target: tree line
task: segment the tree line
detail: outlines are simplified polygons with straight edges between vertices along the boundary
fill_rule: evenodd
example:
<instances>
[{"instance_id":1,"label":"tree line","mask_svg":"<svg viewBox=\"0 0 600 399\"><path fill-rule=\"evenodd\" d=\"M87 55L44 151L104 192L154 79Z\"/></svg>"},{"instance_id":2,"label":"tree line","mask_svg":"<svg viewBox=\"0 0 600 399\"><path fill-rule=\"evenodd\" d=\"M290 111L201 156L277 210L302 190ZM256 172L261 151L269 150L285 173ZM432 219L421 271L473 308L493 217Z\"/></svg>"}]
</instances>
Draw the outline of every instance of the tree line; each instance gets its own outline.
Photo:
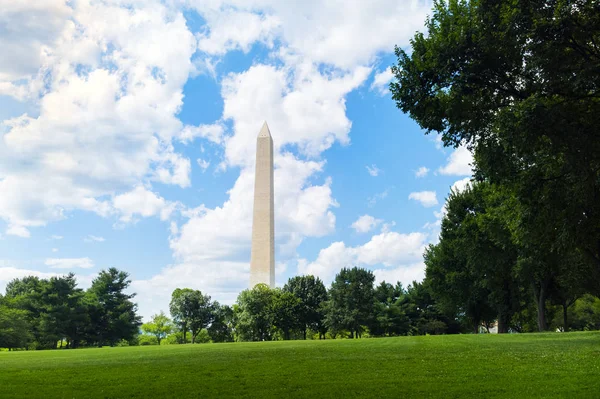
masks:
<instances>
[{"instance_id":1,"label":"tree line","mask_svg":"<svg viewBox=\"0 0 600 399\"><path fill-rule=\"evenodd\" d=\"M73 275L43 279L28 277L11 281L7 286L5 295L0 297L0 348L53 349L97 346L150 345L219 342L285 340L294 339L323 339L450 334L477 332L489 327L493 321L495 312L490 303L483 300L479 306L489 310L488 317L481 317L474 329L473 308L455 306L467 295L440 285L429 269L430 259L427 254L428 272L424 282L414 282L405 289L401 283L391 284L384 281L376 285L372 271L356 267L341 269L328 289L320 279L310 275L291 277L282 288L273 289L261 284L241 292L233 306L221 304L200 291L187 288L174 290L169 305L169 316L163 312L156 314L146 323L142 324L132 294L124 294L130 283L127 273L113 269L101 272L86 292L78 288ZM569 309L571 328L580 330L600 329L600 299L584 294ZM523 306L512 314L512 330L523 332L533 331L536 317L531 307ZM557 306L551 305L549 309L555 316ZM551 325L560 325L560 318L556 318ZM433 245L427 252L435 251Z\"/></svg>"},{"instance_id":2,"label":"tree line","mask_svg":"<svg viewBox=\"0 0 600 399\"><path fill-rule=\"evenodd\" d=\"M124 293L130 284L127 273L113 268L99 272L88 290L78 288L74 274L46 279L30 276L13 280L7 284L5 294L0 296L0 348L10 348L51 349L59 347L72 348L83 346L98 346L109 345L113 346L122 341L131 341L138 335L141 317L137 315L137 305L131 301L134 295Z\"/></svg>"},{"instance_id":3,"label":"tree line","mask_svg":"<svg viewBox=\"0 0 600 399\"><path fill-rule=\"evenodd\" d=\"M521 2L501 2L490 0L436 0L425 25L426 33L417 33L410 42L410 51L396 47L397 64L391 68L396 80L389 84L393 99L401 110L411 116L426 132L440 135L445 147L467 146L474 155L474 183L465 191L452 193L447 202L439 243L429 247L425 255L427 283L439 306L447 312L457 312L470 319L473 331L481 323L497 320L501 332L555 329L559 312L561 329L576 328L569 319L570 309L596 301L600 291L600 90L600 3L591 1L540 0Z\"/></svg>"},{"instance_id":4,"label":"tree line","mask_svg":"<svg viewBox=\"0 0 600 399\"><path fill-rule=\"evenodd\" d=\"M394 285L383 281L376 286L374 274L370 270L355 267L341 269L328 289L320 279L311 275L291 277L282 288L271 288L264 284L242 291L232 306L220 304L198 290L188 289L175 289L169 306L171 319L162 312L153 316L150 321L141 327L145 337L141 344L182 343L285 340L294 339L323 339L373 337L452 333L465 331L461 321L439 311L434 300L423 284L415 282L405 289L399 282Z\"/></svg>"},{"instance_id":5,"label":"tree line","mask_svg":"<svg viewBox=\"0 0 600 399\"><path fill-rule=\"evenodd\" d=\"M428 274L423 282L414 282L405 289L401 283L391 284L384 281L375 285L375 277L371 271L356 267L343 269L336 275L328 290L319 278L310 275L291 277L282 288L273 289L264 284L242 291L232 306L220 304L198 290L188 289L175 289L169 306L171 319L163 312L153 316L150 322L141 326L143 334L140 343L146 345L166 343L171 344L217 342L286 340L293 339L323 339L451 334L487 332L497 319L497 311L483 295L495 296L486 293L480 294L481 303L465 308L456 305L472 291L459 292L472 282L476 288L480 282L469 281L457 276L457 280L464 280L466 285L453 290L440 284L429 270L430 254L436 246L427 249ZM600 329L600 298L582 294L569 309L571 329L592 330ZM536 315L523 296L521 307L511 313L510 327L513 332L530 332L536 330ZM562 326L558 305L550 303L547 311L553 316L548 324L554 328ZM488 310L484 317L474 318L477 307ZM508 332L499 327L498 332Z\"/></svg>"}]
</instances>

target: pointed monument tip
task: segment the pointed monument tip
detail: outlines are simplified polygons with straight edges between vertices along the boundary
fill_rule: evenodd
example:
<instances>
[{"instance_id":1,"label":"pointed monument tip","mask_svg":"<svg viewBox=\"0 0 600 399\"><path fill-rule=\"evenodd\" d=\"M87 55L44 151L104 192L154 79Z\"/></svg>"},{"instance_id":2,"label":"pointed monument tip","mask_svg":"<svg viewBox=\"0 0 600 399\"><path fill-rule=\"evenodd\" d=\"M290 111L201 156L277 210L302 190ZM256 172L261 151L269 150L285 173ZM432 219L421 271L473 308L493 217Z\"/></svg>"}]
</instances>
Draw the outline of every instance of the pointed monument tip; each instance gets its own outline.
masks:
<instances>
[{"instance_id":1,"label":"pointed monument tip","mask_svg":"<svg viewBox=\"0 0 600 399\"><path fill-rule=\"evenodd\" d=\"M261 137L271 137L270 131L266 121L264 121L263 125L260 131L258 136Z\"/></svg>"}]
</instances>

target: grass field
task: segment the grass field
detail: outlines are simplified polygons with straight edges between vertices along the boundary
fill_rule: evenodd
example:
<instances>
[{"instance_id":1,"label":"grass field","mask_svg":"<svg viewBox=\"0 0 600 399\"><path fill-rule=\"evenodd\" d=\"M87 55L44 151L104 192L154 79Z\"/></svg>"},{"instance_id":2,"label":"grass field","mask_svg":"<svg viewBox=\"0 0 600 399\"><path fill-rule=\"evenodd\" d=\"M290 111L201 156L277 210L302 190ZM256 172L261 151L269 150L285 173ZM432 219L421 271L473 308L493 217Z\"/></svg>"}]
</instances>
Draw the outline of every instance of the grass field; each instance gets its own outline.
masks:
<instances>
[{"instance_id":1,"label":"grass field","mask_svg":"<svg viewBox=\"0 0 600 399\"><path fill-rule=\"evenodd\" d=\"M0 398L105 398L278 397L346 398L351 397L403 397L485 398L494 397L517 398L600 398L600 333L555 334L431 336L373 339L157 346L25 352L0 352Z\"/></svg>"}]
</instances>

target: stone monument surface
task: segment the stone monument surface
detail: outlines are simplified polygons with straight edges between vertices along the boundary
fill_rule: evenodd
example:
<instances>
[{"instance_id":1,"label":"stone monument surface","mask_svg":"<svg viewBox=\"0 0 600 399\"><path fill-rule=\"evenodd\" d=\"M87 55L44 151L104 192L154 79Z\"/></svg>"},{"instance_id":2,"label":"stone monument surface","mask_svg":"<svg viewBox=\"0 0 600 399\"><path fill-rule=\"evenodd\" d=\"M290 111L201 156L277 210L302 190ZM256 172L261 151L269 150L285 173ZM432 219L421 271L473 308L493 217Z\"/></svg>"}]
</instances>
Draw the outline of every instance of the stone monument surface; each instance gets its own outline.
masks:
<instances>
[{"instance_id":1,"label":"stone monument surface","mask_svg":"<svg viewBox=\"0 0 600 399\"><path fill-rule=\"evenodd\" d=\"M274 259L274 181L273 158L273 141L267 124L265 121L257 138L256 163L255 177L251 256L250 271L250 288L261 282L273 288L275 284Z\"/></svg>"}]
</instances>

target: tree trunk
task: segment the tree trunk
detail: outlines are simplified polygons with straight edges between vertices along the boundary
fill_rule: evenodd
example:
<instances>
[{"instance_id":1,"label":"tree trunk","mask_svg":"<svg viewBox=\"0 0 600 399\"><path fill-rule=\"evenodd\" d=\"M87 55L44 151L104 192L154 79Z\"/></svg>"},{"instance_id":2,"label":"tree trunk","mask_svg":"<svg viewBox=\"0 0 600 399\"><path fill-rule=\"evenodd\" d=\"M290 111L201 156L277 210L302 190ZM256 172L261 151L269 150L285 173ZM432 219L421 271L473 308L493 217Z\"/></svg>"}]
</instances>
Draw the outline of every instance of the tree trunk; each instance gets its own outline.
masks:
<instances>
[{"instance_id":1,"label":"tree trunk","mask_svg":"<svg viewBox=\"0 0 600 399\"><path fill-rule=\"evenodd\" d=\"M306 340L307 334L306 328L305 326L303 333L303 339Z\"/></svg>"},{"instance_id":2,"label":"tree trunk","mask_svg":"<svg viewBox=\"0 0 600 399\"><path fill-rule=\"evenodd\" d=\"M568 305L567 301L564 301L562 307L563 305L563 330L564 332L568 332Z\"/></svg>"},{"instance_id":3,"label":"tree trunk","mask_svg":"<svg viewBox=\"0 0 600 399\"><path fill-rule=\"evenodd\" d=\"M187 335L187 331L184 327L183 332L183 343L186 344L187 342L187 338L186 340Z\"/></svg>"},{"instance_id":4,"label":"tree trunk","mask_svg":"<svg viewBox=\"0 0 600 399\"><path fill-rule=\"evenodd\" d=\"M538 328L539 332L543 332L547 329L546 318L546 311L545 307L546 297L546 291L544 285L539 288L536 300L537 304L537 309L538 313L537 318Z\"/></svg>"},{"instance_id":5,"label":"tree trunk","mask_svg":"<svg viewBox=\"0 0 600 399\"><path fill-rule=\"evenodd\" d=\"M508 333L508 318L506 314L501 313L498 317L498 334L503 334Z\"/></svg>"},{"instance_id":6,"label":"tree trunk","mask_svg":"<svg viewBox=\"0 0 600 399\"><path fill-rule=\"evenodd\" d=\"M354 333L353 329L350 333L350 338L353 339L354 339Z\"/></svg>"}]
</instances>

